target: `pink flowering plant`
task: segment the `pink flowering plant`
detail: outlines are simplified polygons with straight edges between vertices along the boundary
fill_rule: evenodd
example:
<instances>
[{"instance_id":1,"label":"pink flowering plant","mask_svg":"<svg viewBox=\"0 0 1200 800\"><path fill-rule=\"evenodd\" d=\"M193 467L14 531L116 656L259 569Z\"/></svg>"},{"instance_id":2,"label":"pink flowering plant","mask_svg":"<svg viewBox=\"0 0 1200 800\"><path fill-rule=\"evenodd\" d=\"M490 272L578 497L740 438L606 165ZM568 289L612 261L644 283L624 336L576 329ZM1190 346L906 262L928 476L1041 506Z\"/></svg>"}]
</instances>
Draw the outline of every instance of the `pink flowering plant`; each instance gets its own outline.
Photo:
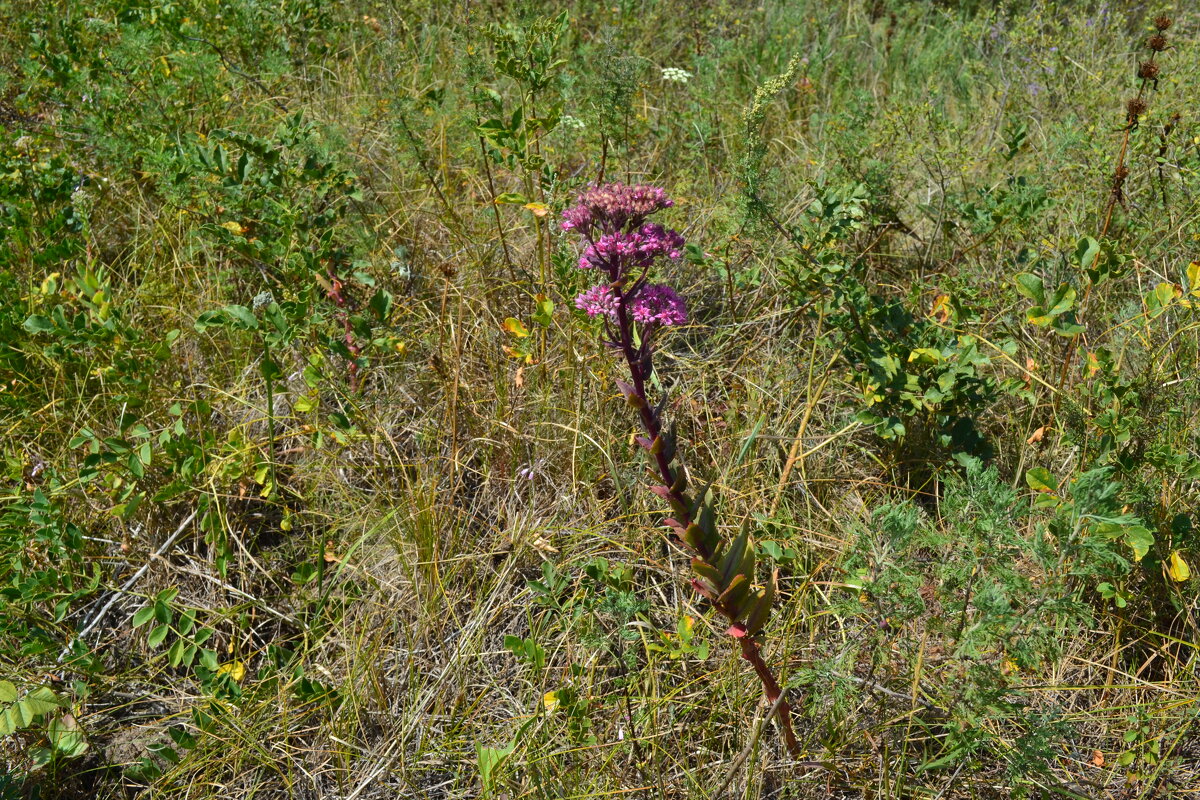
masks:
<instances>
[{"instance_id":1,"label":"pink flowering plant","mask_svg":"<svg viewBox=\"0 0 1200 800\"><path fill-rule=\"evenodd\" d=\"M763 586L755 583L756 551L746 528L730 543L718 531L711 488L691 493L685 469L678 460L675 435L663 422L664 398L652 405L646 387L652 373L656 338L663 328L686 324L688 317L685 301L671 285L650 282L656 265L681 258L685 243L681 234L646 219L674 204L663 189L653 186L610 183L591 187L579 196L577 204L563 213L562 229L579 234L585 246L577 266L595 272L600 281L576 297L576 307L604 322L603 345L621 354L629 370L630 381L616 381L628 405L638 412L644 435L636 439L649 458L655 485L650 489L670 506L673 515L665 520L674 540L690 552L694 586L730 624L726 632L739 643L742 657L752 665L764 688L767 699L776 708L786 747L794 756L800 751L790 721L791 711L778 682L762 658L761 634L775 600L777 575L774 571Z\"/></svg>"}]
</instances>

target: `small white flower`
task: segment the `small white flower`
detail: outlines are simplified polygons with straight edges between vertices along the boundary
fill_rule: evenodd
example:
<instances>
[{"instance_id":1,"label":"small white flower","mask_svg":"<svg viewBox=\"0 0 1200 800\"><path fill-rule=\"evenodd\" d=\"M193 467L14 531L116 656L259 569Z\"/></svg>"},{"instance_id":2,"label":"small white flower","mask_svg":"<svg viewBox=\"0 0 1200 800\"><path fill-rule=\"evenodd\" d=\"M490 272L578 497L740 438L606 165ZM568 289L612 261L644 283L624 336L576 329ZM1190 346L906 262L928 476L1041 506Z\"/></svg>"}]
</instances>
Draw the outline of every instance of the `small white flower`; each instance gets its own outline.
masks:
<instances>
[{"instance_id":1,"label":"small white flower","mask_svg":"<svg viewBox=\"0 0 1200 800\"><path fill-rule=\"evenodd\" d=\"M580 118L570 115L562 115L559 120L559 125L565 129L581 130L586 127L585 122Z\"/></svg>"},{"instance_id":2,"label":"small white flower","mask_svg":"<svg viewBox=\"0 0 1200 800\"><path fill-rule=\"evenodd\" d=\"M672 67L666 67L661 70L662 79L668 81L677 83L686 84L693 76L693 74L680 68Z\"/></svg>"}]
</instances>

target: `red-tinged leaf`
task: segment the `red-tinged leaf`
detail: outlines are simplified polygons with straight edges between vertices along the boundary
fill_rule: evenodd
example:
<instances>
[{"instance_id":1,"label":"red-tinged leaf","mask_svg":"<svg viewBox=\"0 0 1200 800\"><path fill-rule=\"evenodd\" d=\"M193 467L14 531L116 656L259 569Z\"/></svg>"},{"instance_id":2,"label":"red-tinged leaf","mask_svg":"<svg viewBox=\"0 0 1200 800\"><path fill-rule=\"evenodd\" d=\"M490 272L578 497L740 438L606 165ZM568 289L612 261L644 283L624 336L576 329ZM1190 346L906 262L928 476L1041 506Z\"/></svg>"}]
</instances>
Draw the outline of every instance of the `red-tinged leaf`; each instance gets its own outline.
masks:
<instances>
[{"instance_id":1,"label":"red-tinged leaf","mask_svg":"<svg viewBox=\"0 0 1200 800\"><path fill-rule=\"evenodd\" d=\"M672 530L673 533L682 538L686 531L685 527L672 517L669 517L664 520L664 525Z\"/></svg>"},{"instance_id":2,"label":"red-tinged leaf","mask_svg":"<svg viewBox=\"0 0 1200 800\"><path fill-rule=\"evenodd\" d=\"M671 488L663 485L650 486L650 491L662 498L668 500L672 499Z\"/></svg>"},{"instance_id":3,"label":"red-tinged leaf","mask_svg":"<svg viewBox=\"0 0 1200 800\"><path fill-rule=\"evenodd\" d=\"M735 623L726 630L726 634L738 639L745 637L747 633L744 627L739 623Z\"/></svg>"},{"instance_id":4,"label":"red-tinged leaf","mask_svg":"<svg viewBox=\"0 0 1200 800\"><path fill-rule=\"evenodd\" d=\"M695 591L710 600L714 600L716 596L716 592L710 587L698 579L692 579L692 586Z\"/></svg>"},{"instance_id":5,"label":"red-tinged leaf","mask_svg":"<svg viewBox=\"0 0 1200 800\"><path fill-rule=\"evenodd\" d=\"M641 436L636 437L636 442L642 447L648 451L652 451L653 443L648 437Z\"/></svg>"}]
</instances>

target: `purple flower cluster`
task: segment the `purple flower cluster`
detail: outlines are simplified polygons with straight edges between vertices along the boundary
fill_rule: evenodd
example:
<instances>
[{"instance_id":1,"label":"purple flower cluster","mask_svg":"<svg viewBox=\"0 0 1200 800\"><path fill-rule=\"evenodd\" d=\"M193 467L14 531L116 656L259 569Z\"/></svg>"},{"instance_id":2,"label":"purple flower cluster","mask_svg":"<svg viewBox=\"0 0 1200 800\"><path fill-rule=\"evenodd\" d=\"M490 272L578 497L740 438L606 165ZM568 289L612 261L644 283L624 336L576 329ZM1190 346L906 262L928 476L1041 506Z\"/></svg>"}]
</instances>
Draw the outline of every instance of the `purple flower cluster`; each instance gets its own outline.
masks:
<instances>
[{"instance_id":1,"label":"purple flower cluster","mask_svg":"<svg viewBox=\"0 0 1200 800\"><path fill-rule=\"evenodd\" d=\"M632 318L643 326L659 325L666 326L686 324L687 318L686 308L683 300L673 288L662 284L642 286L626 305ZM600 284L580 294L575 301L576 307L586 312L590 317L605 316L612 320L617 320L618 310L618 296L608 284Z\"/></svg>"},{"instance_id":2,"label":"purple flower cluster","mask_svg":"<svg viewBox=\"0 0 1200 800\"><path fill-rule=\"evenodd\" d=\"M577 205L564 212L561 227L565 230L576 230L591 241L598 230L601 234L637 229L649 215L663 209L672 207L673 202L662 188L646 185L628 185L616 182L590 187L577 198Z\"/></svg>"},{"instance_id":3,"label":"purple flower cluster","mask_svg":"<svg viewBox=\"0 0 1200 800\"><path fill-rule=\"evenodd\" d=\"M579 261L579 269L603 269L616 278L626 274L630 268L647 269L659 257L677 259L681 257L684 244L682 236L675 231L664 229L661 225L646 223L636 230L628 233L620 231L604 234L586 248Z\"/></svg>"},{"instance_id":4,"label":"purple flower cluster","mask_svg":"<svg viewBox=\"0 0 1200 800\"><path fill-rule=\"evenodd\" d=\"M675 290L667 285L645 285L632 300L629 305L633 318L642 325L681 325L687 322L687 314L684 302Z\"/></svg>"},{"instance_id":5,"label":"purple flower cluster","mask_svg":"<svg viewBox=\"0 0 1200 800\"><path fill-rule=\"evenodd\" d=\"M591 317L602 315L616 319L618 298L609 284L600 284L585 291L578 296L575 301L576 307L584 311Z\"/></svg>"},{"instance_id":6,"label":"purple flower cluster","mask_svg":"<svg viewBox=\"0 0 1200 800\"><path fill-rule=\"evenodd\" d=\"M674 205L661 187L613 183L591 187L579 196L577 205L563 213L562 229L579 232L587 244L578 262L579 269L603 271L609 282L591 287L576 298L575 306L593 317L600 316L619 323L622 309L628 310L628 317L647 330L657 326L681 325L687 321L686 307L681 297L668 285L646 283L649 272L656 262L664 258L676 260L682 256L685 241L678 232L645 220L649 215Z\"/></svg>"}]
</instances>

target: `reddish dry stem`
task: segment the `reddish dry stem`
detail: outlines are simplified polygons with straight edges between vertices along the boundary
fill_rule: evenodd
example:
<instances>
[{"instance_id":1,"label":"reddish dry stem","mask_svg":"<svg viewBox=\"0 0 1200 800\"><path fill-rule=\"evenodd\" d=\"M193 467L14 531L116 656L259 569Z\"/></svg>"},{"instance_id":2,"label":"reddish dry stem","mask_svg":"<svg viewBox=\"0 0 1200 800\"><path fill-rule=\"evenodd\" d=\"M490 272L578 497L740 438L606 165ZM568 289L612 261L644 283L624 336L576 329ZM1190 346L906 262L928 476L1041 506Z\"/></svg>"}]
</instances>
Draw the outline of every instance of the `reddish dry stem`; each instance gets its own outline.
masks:
<instances>
[{"instance_id":1,"label":"reddish dry stem","mask_svg":"<svg viewBox=\"0 0 1200 800\"><path fill-rule=\"evenodd\" d=\"M778 701L778 716L785 744L790 755L797 758L801 751L791 723L791 705L785 700L780 700L782 689L763 659L760 645L752 636L738 636L742 657L751 664L763 686L767 701L773 705ZM623 301L618 303L617 312L621 348L631 374L634 390L640 402L639 412L643 426L651 443L662 433L661 421L646 396L645 381L639 356L633 344L631 325ZM675 475L665 453L660 451L654 454L659 476L670 492L671 499L682 509L677 520L685 529L692 521L691 516L686 510L688 503L682 492L674 489ZM733 622L737 622L735 615L715 601L714 608ZM701 558L709 558L713 554L700 552Z\"/></svg>"}]
</instances>

